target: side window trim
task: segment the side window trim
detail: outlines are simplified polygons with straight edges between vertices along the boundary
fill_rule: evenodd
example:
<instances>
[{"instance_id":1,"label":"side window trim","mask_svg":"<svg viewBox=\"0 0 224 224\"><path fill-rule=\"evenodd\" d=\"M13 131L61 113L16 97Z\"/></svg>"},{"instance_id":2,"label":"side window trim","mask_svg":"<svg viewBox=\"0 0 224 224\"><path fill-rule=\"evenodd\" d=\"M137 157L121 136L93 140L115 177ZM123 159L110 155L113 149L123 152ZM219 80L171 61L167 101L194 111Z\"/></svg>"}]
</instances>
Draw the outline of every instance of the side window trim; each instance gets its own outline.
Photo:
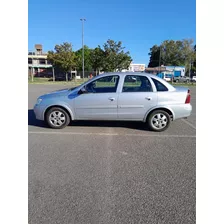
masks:
<instances>
[{"instance_id":1,"label":"side window trim","mask_svg":"<svg viewBox=\"0 0 224 224\"><path fill-rule=\"evenodd\" d=\"M151 77L148 77L149 80L151 84L152 88L152 92L157 92L157 89L155 84Z\"/></svg>"}]
</instances>

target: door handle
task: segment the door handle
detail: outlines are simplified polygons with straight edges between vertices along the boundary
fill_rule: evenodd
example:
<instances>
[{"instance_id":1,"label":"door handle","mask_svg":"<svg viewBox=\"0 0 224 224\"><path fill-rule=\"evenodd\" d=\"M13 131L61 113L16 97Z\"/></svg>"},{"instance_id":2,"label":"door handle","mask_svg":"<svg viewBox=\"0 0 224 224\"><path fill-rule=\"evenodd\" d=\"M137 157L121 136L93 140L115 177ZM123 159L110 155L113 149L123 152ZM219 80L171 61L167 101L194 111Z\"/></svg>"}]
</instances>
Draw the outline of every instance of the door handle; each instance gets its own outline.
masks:
<instances>
[{"instance_id":1,"label":"door handle","mask_svg":"<svg viewBox=\"0 0 224 224\"><path fill-rule=\"evenodd\" d=\"M153 99L151 97L147 97L144 99L151 100Z\"/></svg>"},{"instance_id":2,"label":"door handle","mask_svg":"<svg viewBox=\"0 0 224 224\"><path fill-rule=\"evenodd\" d=\"M111 100L109 101L114 101L116 99L112 97L111 97L107 99Z\"/></svg>"}]
</instances>

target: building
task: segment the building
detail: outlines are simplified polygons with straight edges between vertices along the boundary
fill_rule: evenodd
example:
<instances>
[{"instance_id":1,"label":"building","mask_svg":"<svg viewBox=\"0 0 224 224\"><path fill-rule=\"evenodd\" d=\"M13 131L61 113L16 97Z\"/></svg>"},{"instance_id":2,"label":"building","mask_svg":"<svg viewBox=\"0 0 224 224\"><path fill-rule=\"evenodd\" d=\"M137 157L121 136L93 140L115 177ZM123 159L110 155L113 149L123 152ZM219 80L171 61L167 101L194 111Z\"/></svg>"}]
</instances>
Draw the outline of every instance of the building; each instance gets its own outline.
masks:
<instances>
[{"instance_id":1,"label":"building","mask_svg":"<svg viewBox=\"0 0 224 224\"><path fill-rule=\"evenodd\" d=\"M145 70L145 66L146 68L145 64L133 64L131 63L129 67L129 71L136 72L144 72Z\"/></svg>"},{"instance_id":2,"label":"building","mask_svg":"<svg viewBox=\"0 0 224 224\"><path fill-rule=\"evenodd\" d=\"M128 72L126 71L133 72L144 72L145 70L145 64L135 64L131 63L128 69L123 69L122 72Z\"/></svg>"},{"instance_id":3,"label":"building","mask_svg":"<svg viewBox=\"0 0 224 224\"><path fill-rule=\"evenodd\" d=\"M41 44L36 44L35 47L35 51L29 51L28 54L28 75L34 74L34 76L41 77L52 77L52 66L47 60L47 53L43 52L43 49Z\"/></svg>"},{"instance_id":4,"label":"building","mask_svg":"<svg viewBox=\"0 0 224 224\"><path fill-rule=\"evenodd\" d=\"M167 71L165 66L160 66L162 67L151 67L145 68L145 72L152 73L152 74L156 74Z\"/></svg>"},{"instance_id":5,"label":"building","mask_svg":"<svg viewBox=\"0 0 224 224\"><path fill-rule=\"evenodd\" d=\"M174 73L174 77L185 76L185 66L165 66L167 70L175 72Z\"/></svg>"},{"instance_id":6,"label":"building","mask_svg":"<svg viewBox=\"0 0 224 224\"><path fill-rule=\"evenodd\" d=\"M145 71L150 73L157 74L161 73L165 75L166 74L173 75L174 77L185 76L185 67L183 66L162 66L158 67L149 67L145 69Z\"/></svg>"}]
</instances>

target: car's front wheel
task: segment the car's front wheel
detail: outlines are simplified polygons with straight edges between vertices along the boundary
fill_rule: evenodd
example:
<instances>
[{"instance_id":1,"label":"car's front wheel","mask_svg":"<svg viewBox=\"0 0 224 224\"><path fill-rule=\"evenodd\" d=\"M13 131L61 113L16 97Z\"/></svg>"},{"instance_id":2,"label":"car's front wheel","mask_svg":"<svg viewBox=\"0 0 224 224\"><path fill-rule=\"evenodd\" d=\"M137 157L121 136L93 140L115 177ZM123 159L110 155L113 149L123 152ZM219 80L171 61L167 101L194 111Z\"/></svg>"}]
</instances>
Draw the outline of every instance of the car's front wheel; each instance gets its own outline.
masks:
<instances>
[{"instance_id":1,"label":"car's front wheel","mask_svg":"<svg viewBox=\"0 0 224 224\"><path fill-rule=\"evenodd\" d=\"M148 117L147 124L148 122L149 129L154 131L159 132L166 130L169 127L171 119L170 120L170 116L166 111L160 110L156 110L152 112Z\"/></svg>"},{"instance_id":2,"label":"car's front wheel","mask_svg":"<svg viewBox=\"0 0 224 224\"><path fill-rule=\"evenodd\" d=\"M51 128L60 129L61 129L67 126L70 122L70 118L67 112L63 109L59 107L54 107L47 111L45 119L47 123Z\"/></svg>"}]
</instances>

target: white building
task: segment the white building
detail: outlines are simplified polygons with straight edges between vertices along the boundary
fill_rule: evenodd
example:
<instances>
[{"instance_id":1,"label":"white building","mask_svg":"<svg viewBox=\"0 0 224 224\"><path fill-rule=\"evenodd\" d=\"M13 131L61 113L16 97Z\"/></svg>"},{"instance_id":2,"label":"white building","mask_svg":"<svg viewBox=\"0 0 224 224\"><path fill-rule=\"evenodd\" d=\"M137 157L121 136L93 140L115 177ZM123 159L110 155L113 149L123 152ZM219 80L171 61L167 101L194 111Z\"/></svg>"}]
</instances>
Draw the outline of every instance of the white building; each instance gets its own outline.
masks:
<instances>
[{"instance_id":1,"label":"white building","mask_svg":"<svg viewBox=\"0 0 224 224\"><path fill-rule=\"evenodd\" d=\"M32 75L36 76L52 76L52 66L47 59L47 53L44 53L42 50L42 45L40 44L36 44L35 47L35 51L29 51L28 54L28 75L34 74Z\"/></svg>"},{"instance_id":2,"label":"white building","mask_svg":"<svg viewBox=\"0 0 224 224\"><path fill-rule=\"evenodd\" d=\"M175 76L179 76L177 77L181 76L185 76L185 66L165 66L167 70L173 71L173 75Z\"/></svg>"},{"instance_id":3,"label":"white building","mask_svg":"<svg viewBox=\"0 0 224 224\"><path fill-rule=\"evenodd\" d=\"M135 64L131 63L128 69L123 69L122 72L128 72L126 71L133 72L144 72L145 70L145 66L146 68L145 64Z\"/></svg>"}]
</instances>

